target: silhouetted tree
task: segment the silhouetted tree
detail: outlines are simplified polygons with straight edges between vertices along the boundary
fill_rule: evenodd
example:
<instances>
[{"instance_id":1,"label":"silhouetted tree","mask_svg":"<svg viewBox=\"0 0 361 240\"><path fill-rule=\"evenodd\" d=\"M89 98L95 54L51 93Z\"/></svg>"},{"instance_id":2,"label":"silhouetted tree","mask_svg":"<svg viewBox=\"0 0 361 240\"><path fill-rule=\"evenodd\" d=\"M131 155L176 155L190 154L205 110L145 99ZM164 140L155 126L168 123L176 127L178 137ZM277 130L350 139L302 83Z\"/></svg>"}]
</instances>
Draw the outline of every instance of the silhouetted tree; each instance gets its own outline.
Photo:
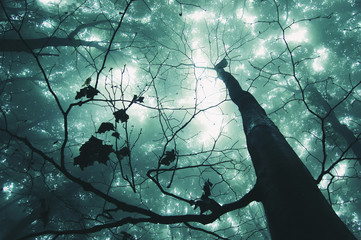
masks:
<instances>
[{"instance_id":1,"label":"silhouetted tree","mask_svg":"<svg viewBox=\"0 0 361 240\"><path fill-rule=\"evenodd\" d=\"M229 73L222 69L227 65L223 59L216 67L218 75L225 84L229 92L230 97L237 106L242 116L243 126L247 141L247 145L257 177L257 181L252 193L255 200L262 202L271 234L273 239L356 239L339 218L328 203L317 186L316 182L307 169L280 132L273 122L268 118L266 113L253 96L248 92L243 90L237 80Z\"/></svg>"}]
</instances>

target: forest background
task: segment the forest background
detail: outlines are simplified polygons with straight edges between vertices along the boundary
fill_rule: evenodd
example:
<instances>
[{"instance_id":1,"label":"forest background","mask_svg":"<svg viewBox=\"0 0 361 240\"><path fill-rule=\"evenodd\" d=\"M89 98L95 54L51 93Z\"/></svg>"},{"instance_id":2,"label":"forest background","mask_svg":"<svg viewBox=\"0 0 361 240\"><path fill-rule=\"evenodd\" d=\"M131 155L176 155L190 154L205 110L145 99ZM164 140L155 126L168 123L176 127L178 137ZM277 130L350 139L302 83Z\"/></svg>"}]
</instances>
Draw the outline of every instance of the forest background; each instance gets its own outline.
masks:
<instances>
[{"instance_id":1,"label":"forest background","mask_svg":"<svg viewBox=\"0 0 361 240\"><path fill-rule=\"evenodd\" d=\"M73 239L270 239L261 203L253 202L246 207L228 212L210 222L195 208L189 203L200 198L209 184L212 198L221 204L234 202L242 198L255 184L256 178L246 145L241 118L237 108L230 100L223 82L218 79L213 65L225 58L230 62L227 68L239 81L243 88L253 94L307 167L332 207L357 238L361 238L360 172L361 152L360 51L361 1L321 0L305 3L289 0L215 1L145 0L122 1L116 0L49 0L16 1L0 0L0 23L0 101L1 105L0 128L0 171L1 195L0 202L2 238L9 239L34 236Z\"/></svg>"}]
</instances>

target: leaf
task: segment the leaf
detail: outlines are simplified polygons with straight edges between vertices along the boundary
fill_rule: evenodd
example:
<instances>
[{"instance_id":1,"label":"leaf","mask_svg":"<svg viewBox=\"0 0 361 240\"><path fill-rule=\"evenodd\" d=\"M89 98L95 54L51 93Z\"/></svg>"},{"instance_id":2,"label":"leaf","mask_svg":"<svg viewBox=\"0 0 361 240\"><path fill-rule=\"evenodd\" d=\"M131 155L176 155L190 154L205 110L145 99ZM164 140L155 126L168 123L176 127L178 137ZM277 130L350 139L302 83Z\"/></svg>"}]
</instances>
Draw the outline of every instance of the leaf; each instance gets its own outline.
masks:
<instances>
[{"instance_id":1,"label":"leaf","mask_svg":"<svg viewBox=\"0 0 361 240\"><path fill-rule=\"evenodd\" d=\"M144 97L139 97L136 95L134 95L132 101L132 102L136 103L135 102L143 103L144 101Z\"/></svg>"},{"instance_id":2,"label":"leaf","mask_svg":"<svg viewBox=\"0 0 361 240\"><path fill-rule=\"evenodd\" d=\"M202 199L195 200L191 200L189 204L194 205L194 209L200 208L200 214L202 214L205 212L209 211L209 210L214 213L219 213L221 206L220 204L215 201L215 200L208 197L205 197L203 194L201 198Z\"/></svg>"},{"instance_id":3,"label":"leaf","mask_svg":"<svg viewBox=\"0 0 361 240\"><path fill-rule=\"evenodd\" d=\"M127 122L128 118L129 120L129 116L130 115L126 114L126 110L124 109L120 109L120 110L113 113L114 116L116 120L116 122L119 122L119 120L122 122Z\"/></svg>"},{"instance_id":4,"label":"leaf","mask_svg":"<svg viewBox=\"0 0 361 240\"><path fill-rule=\"evenodd\" d=\"M93 87L92 86L88 86L87 89L86 97L88 98L92 98L99 93L99 91Z\"/></svg>"},{"instance_id":5,"label":"leaf","mask_svg":"<svg viewBox=\"0 0 361 240\"><path fill-rule=\"evenodd\" d=\"M91 81L91 77L88 77L85 81L83 85L81 86L89 86Z\"/></svg>"},{"instance_id":6,"label":"leaf","mask_svg":"<svg viewBox=\"0 0 361 240\"><path fill-rule=\"evenodd\" d=\"M175 159L175 151L174 149L170 151L166 151L166 155L160 162L161 165L164 165L169 166L171 162L173 162Z\"/></svg>"},{"instance_id":7,"label":"leaf","mask_svg":"<svg viewBox=\"0 0 361 240\"><path fill-rule=\"evenodd\" d=\"M123 155L124 156L129 156L130 154L130 149L127 147L123 147L123 148L119 150L119 153Z\"/></svg>"},{"instance_id":8,"label":"leaf","mask_svg":"<svg viewBox=\"0 0 361 240\"><path fill-rule=\"evenodd\" d=\"M203 189L204 193L203 194L204 196L209 197L211 194L211 189L210 189L213 185L209 180L209 178L204 184Z\"/></svg>"},{"instance_id":9,"label":"leaf","mask_svg":"<svg viewBox=\"0 0 361 240\"><path fill-rule=\"evenodd\" d=\"M76 100L81 98L85 96L86 96L86 88L82 88L79 92L78 91L75 98Z\"/></svg>"},{"instance_id":10,"label":"leaf","mask_svg":"<svg viewBox=\"0 0 361 240\"><path fill-rule=\"evenodd\" d=\"M100 126L97 132L98 133L106 133L104 132L109 131L113 130L114 132L114 125L112 123L108 122L103 122Z\"/></svg>"},{"instance_id":11,"label":"leaf","mask_svg":"<svg viewBox=\"0 0 361 240\"><path fill-rule=\"evenodd\" d=\"M83 97L92 98L99 93L99 91L93 87L92 86L88 86L83 88L78 92L77 93L75 99L79 99Z\"/></svg>"},{"instance_id":12,"label":"leaf","mask_svg":"<svg viewBox=\"0 0 361 240\"><path fill-rule=\"evenodd\" d=\"M101 140L93 136L91 138L80 147L80 155L74 158L74 165L79 165L82 170L86 167L93 165L95 161L106 165L106 163L109 159L109 154L114 151L112 147L112 145L107 145L103 144Z\"/></svg>"},{"instance_id":13,"label":"leaf","mask_svg":"<svg viewBox=\"0 0 361 240\"><path fill-rule=\"evenodd\" d=\"M143 103L144 101L144 97L139 97L137 100L138 102Z\"/></svg>"},{"instance_id":14,"label":"leaf","mask_svg":"<svg viewBox=\"0 0 361 240\"><path fill-rule=\"evenodd\" d=\"M200 208L200 214L202 214L207 211L209 210L213 212L218 212L221 206L217 203L214 199L210 198L211 192L211 188L213 185L210 181L209 179L204 183L203 188L203 193L200 199L195 200L191 200L189 204L194 205L194 209Z\"/></svg>"},{"instance_id":15,"label":"leaf","mask_svg":"<svg viewBox=\"0 0 361 240\"><path fill-rule=\"evenodd\" d=\"M125 156L129 156L130 154L130 149L128 147L124 147L118 151L115 152L119 160L123 159Z\"/></svg>"},{"instance_id":16,"label":"leaf","mask_svg":"<svg viewBox=\"0 0 361 240\"><path fill-rule=\"evenodd\" d=\"M111 136L112 136L118 139L120 138L120 134L117 132L113 132Z\"/></svg>"}]
</instances>

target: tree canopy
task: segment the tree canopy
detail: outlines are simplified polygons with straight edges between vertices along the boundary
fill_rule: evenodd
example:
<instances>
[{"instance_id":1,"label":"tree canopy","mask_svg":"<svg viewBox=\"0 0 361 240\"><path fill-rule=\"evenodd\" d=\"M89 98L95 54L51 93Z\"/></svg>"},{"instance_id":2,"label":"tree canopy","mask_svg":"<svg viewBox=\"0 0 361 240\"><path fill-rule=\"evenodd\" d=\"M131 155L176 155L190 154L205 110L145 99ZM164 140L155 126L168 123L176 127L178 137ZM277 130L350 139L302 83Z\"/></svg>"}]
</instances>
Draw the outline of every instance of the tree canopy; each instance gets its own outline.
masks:
<instances>
[{"instance_id":1,"label":"tree canopy","mask_svg":"<svg viewBox=\"0 0 361 240\"><path fill-rule=\"evenodd\" d=\"M213 66L225 58L228 62L227 70L238 79L241 86L255 97L312 174L318 186L337 214L357 238L361 238L360 206L361 148L361 92L360 51L361 1L318 0L307 3L290 0L210 0L97 0L42 0L20 1L1 0L0 5L0 107L0 178L1 192L0 201L2 229L0 239L16 239L36 237L46 239L270 239L262 205L256 201L244 206L242 201L257 180L247 148L241 117ZM205 200L213 202L212 208L204 204ZM219 206L228 206L220 211Z\"/></svg>"}]
</instances>

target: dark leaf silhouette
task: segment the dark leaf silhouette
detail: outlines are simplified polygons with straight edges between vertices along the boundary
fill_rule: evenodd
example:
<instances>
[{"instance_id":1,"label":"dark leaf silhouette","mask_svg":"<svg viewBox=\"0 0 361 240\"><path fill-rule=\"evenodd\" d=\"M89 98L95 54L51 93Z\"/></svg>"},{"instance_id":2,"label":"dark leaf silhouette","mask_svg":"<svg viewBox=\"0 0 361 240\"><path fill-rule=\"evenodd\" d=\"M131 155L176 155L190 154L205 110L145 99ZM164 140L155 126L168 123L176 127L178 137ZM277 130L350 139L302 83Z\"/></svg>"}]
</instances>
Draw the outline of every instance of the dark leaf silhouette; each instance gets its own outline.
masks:
<instances>
[{"instance_id":1,"label":"dark leaf silhouette","mask_svg":"<svg viewBox=\"0 0 361 240\"><path fill-rule=\"evenodd\" d=\"M204 191L203 194L204 196L209 197L211 195L211 191L210 189L213 185L209 180L209 179L204 183L203 190Z\"/></svg>"},{"instance_id":2,"label":"dark leaf silhouette","mask_svg":"<svg viewBox=\"0 0 361 240\"><path fill-rule=\"evenodd\" d=\"M130 154L130 149L128 147L124 147L122 148L118 151L116 151L116 154L119 160L123 159L125 156L129 156Z\"/></svg>"},{"instance_id":3,"label":"dark leaf silhouette","mask_svg":"<svg viewBox=\"0 0 361 240\"><path fill-rule=\"evenodd\" d=\"M129 156L130 152L130 149L127 147L123 147L123 148L119 150L119 153L123 155L124 156Z\"/></svg>"},{"instance_id":4,"label":"dark leaf silhouette","mask_svg":"<svg viewBox=\"0 0 361 240\"><path fill-rule=\"evenodd\" d=\"M203 188L203 193L200 199L194 200L193 200L189 203L192 205L194 205L194 209L200 208L200 214L202 214L207 211L209 210L213 212L217 212L219 211L221 206L217 203L214 199L210 198L211 192L211 187L214 185L208 180L204 183Z\"/></svg>"},{"instance_id":5,"label":"dark leaf silhouette","mask_svg":"<svg viewBox=\"0 0 361 240\"><path fill-rule=\"evenodd\" d=\"M74 158L74 165L79 165L82 170L86 167L93 165L95 161L105 164L109 159L109 154L114 151L113 150L112 145L104 145L101 140L93 136L90 139L80 147L80 154L79 156Z\"/></svg>"},{"instance_id":6,"label":"dark leaf silhouette","mask_svg":"<svg viewBox=\"0 0 361 240\"><path fill-rule=\"evenodd\" d=\"M137 100L138 102L143 103L144 101L144 97L139 97Z\"/></svg>"},{"instance_id":7,"label":"dark leaf silhouette","mask_svg":"<svg viewBox=\"0 0 361 240\"><path fill-rule=\"evenodd\" d=\"M116 122L119 122L119 120L122 122L127 122L128 118L129 120L129 115L127 114L125 109L121 109L121 110L114 112L113 114L116 120Z\"/></svg>"},{"instance_id":8,"label":"dark leaf silhouette","mask_svg":"<svg viewBox=\"0 0 361 240\"><path fill-rule=\"evenodd\" d=\"M120 138L120 134L117 132L113 132L111 136L112 136L118 139Z\"/></svg>"},{"instance_id":9,"label":"dark leaf silhouette","mask_svg":"<svg viewBox=\"0 0 361 240\"><path fill-rule=\"evenodd\" d=\"M89 86L92 79L91 78L90 76L89 78L87 78L82 86Z\"/></svg>"},{"instance_id":10,"label":"dark leaf silhouette","mask_svg":"<svg viewBox=\"0 0 361 240\"><path fill-rule=\"evenodd\" d=\"M216 213L220 211L221 205L218 203L213 199L202 195L201 199L191 201L191 205L194 205L194 209L200 208L200 214L202 214L207 211L209 210Z\"/></svg>"},{"instance_id":11,"label":"dark leaf silhouette","mask_svg":"<svg viewBox=\"0 0 361 240\"><path fill-rule=\"evenodd\" d=\"M144 101L144 97L139 97L136 95L134 95L132 101L132 102L136 102L143 103Z\"/></svg>"},{"instance_id":12,"label":"dark leaf silhouette","mask_svg":"<svg viewBox=\"0 0 361 240\"><path fill-rule=\"evenodd\" d=\"M106 133L104 132L109 131L113 130L114 132L114 125L112 123L108 122L103 122L100 126L97 132L98 133Z\"/></svg>"},{"instance_id":13,"label":"dark leaf silhouette","mask_svg":"<svg viewBox=\"0 0 361 240\"><path fill-rule=\"evenodd\" d=\"M175 159L175 153L174 149L170 151L166 151L166 155L160 162L161 165L164 165L169 166L171 162L173 162Z\"/></svg>"},{"instance_id":14,"label":"dark leaf silhouette","mask_svg":"<svg viewBox=\"0 0 361 240\"><path fill-rule=\"evenodd\" d=\"M99 91L93 87L92 86L88 86L83 88L78 92L77 93L77 94L75 98L75 99L79 99L83 97L92 98L99 93Z\"/></svg>"}]
</instances>

